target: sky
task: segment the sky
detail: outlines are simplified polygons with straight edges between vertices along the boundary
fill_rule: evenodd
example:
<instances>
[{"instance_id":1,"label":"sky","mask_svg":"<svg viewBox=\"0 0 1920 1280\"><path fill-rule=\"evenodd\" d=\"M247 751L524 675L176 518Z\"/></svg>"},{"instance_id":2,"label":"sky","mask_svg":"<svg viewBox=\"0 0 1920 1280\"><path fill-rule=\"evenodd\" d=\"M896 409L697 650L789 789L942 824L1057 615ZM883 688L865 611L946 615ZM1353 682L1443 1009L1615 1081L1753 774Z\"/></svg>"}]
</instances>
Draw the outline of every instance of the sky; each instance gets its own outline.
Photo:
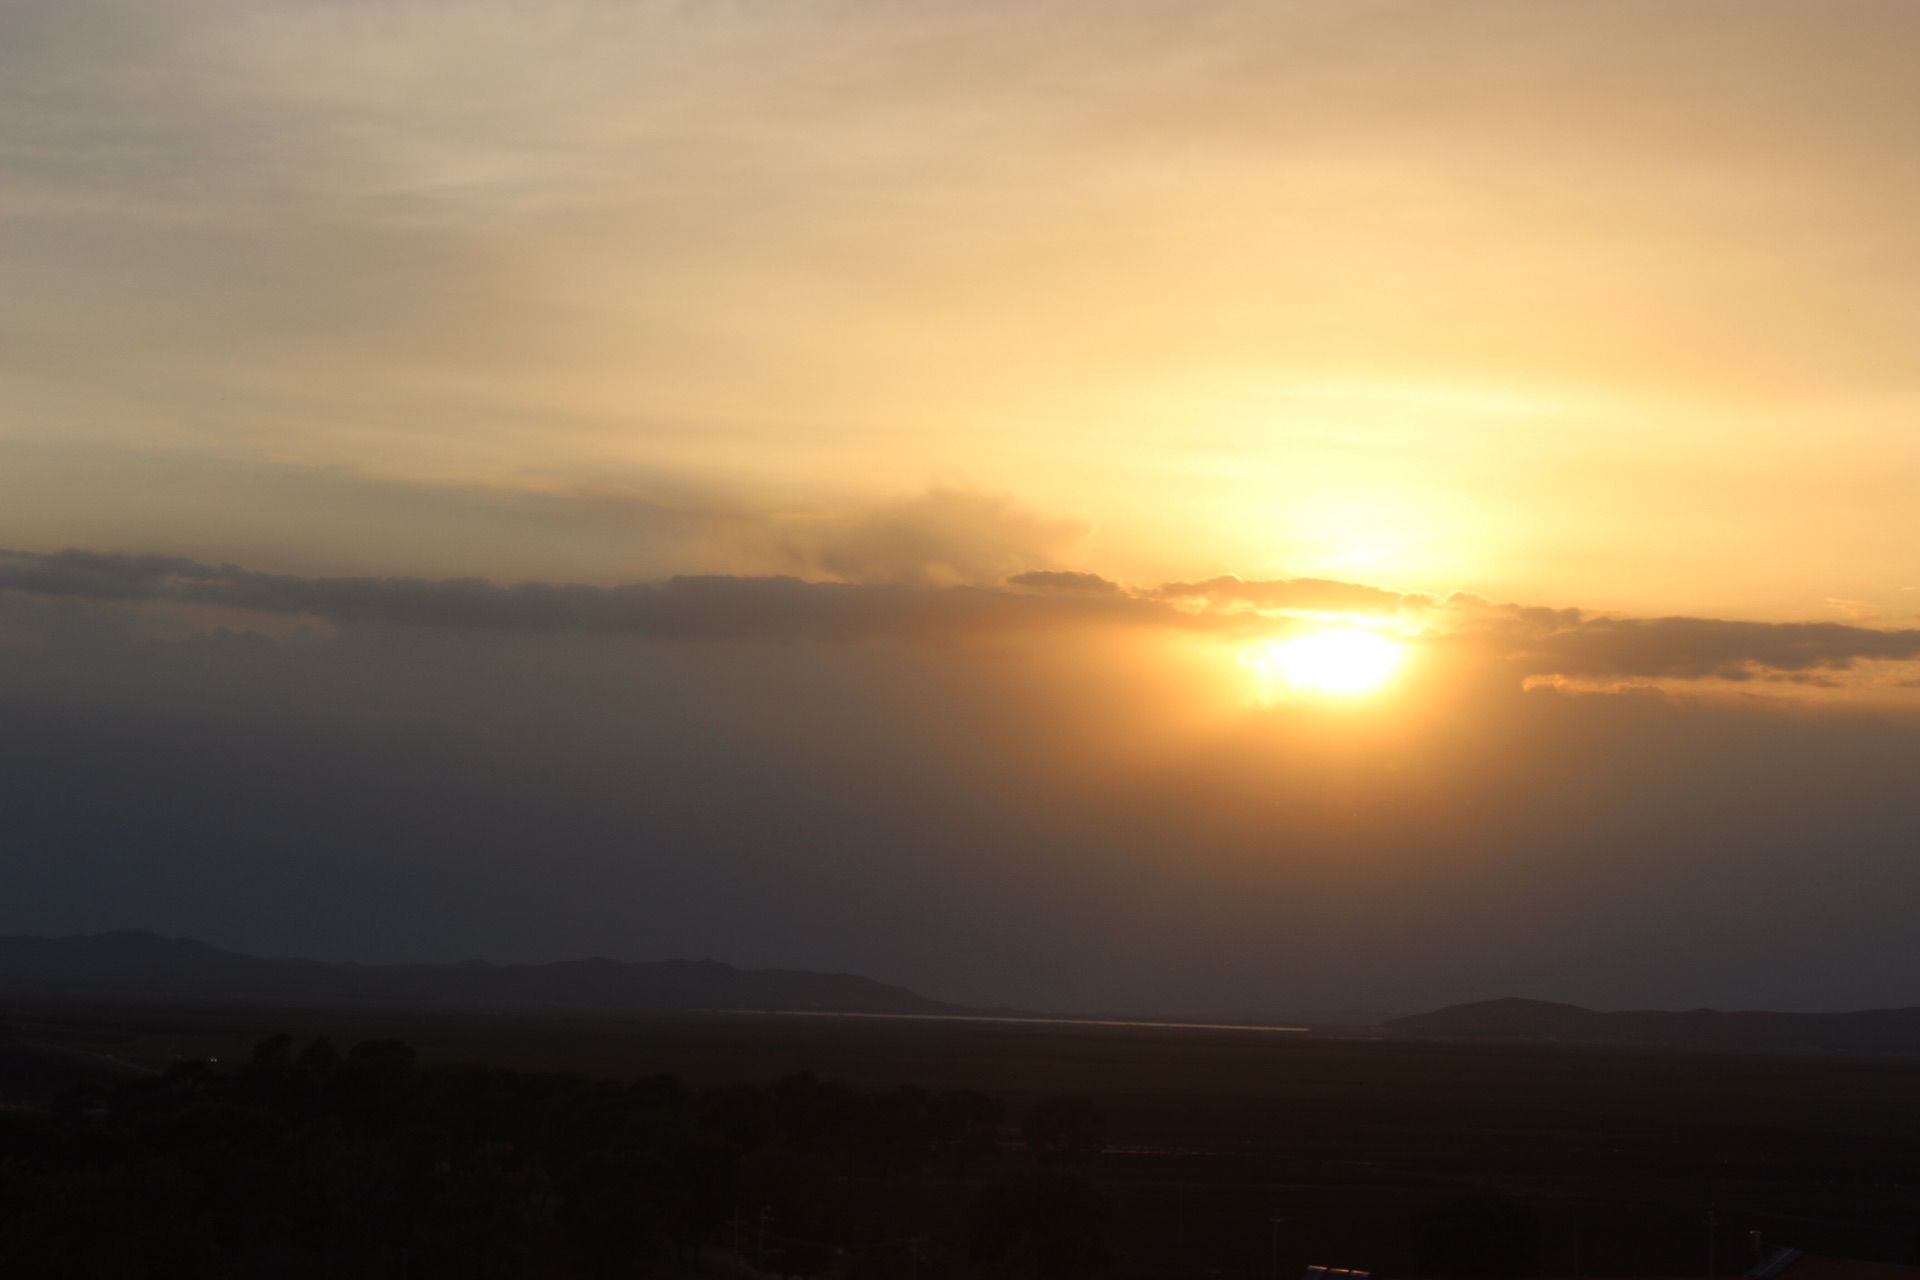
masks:
<instances>
[{"instance_id":1,"label":"sky","mask_svg":"<svg viewBox=\"0 0 1920 1280\"><path fill-rule=\"evenodd\" d=\"M1920 240L1920 86L1909 70L1920 14L1909 4L1589 0L1452 3L507 3L490 0L0 1L0 933L150 928L259 952L370 960L714 957L742 964L852 970L958 1001L1080 1011L1221 1014L1418 1007L1512 993L1619 1007L1841 1008L1920 1003L1904 911L1920 884Z\"/></svg>"}]
</instances>

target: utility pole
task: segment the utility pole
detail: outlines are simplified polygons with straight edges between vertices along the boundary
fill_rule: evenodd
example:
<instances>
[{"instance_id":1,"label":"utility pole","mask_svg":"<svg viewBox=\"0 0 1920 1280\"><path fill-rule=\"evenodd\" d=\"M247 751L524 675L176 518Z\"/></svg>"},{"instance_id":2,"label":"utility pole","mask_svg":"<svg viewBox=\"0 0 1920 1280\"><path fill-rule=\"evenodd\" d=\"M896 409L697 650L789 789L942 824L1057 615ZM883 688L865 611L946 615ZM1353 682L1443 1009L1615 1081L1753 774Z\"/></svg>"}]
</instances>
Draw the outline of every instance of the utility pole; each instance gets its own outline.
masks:
<instances>
[{"instance_id":1,"label":"utility pole","mask_svg":"<svg viewBox=\"0 0 1920 1280\"><path fill-rule=\"evenodd\" d=\"M1279 1280L1280 1228L1288 1219L1279 1215L1277 1209L1267 1218L1271 1226L1270 1280Z\"/></svg>"},{"instance_id":2,"label":"utility pole","mask_svg":"<svg viewBox=\"0 0 1920 1280\"><path fill-rule=\"evenodd\" d=\"M1716 1252L1718 1219L1715 1211L1710 1205L1705 1221L1707 1236L1707 1280L1713 1280L1716 1274Z\"/></svg>"}]
</instances>

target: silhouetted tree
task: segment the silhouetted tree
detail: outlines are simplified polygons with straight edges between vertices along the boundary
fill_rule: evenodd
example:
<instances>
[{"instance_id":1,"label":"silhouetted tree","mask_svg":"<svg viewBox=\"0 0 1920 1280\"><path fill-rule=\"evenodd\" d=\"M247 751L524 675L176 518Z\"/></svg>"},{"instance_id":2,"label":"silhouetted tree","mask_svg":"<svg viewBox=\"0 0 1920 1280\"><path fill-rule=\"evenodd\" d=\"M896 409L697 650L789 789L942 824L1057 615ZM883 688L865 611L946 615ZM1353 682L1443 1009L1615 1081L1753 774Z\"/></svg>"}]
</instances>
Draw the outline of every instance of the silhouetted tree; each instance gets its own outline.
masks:
<instances>
[{"instance_id":1,"label":"silhouetted tree","mask_svg":"<svg viewBox=\"0 0 1920 1280\"><path fill-rule=\"evenodd\" d=\"M343 1062L338 1049L329 1038L322 1036L311 1039L301 1050L296 1061L300 1070L317 1075L325 1075L339 1069Z\"/></svg>"},{"instance_id":2,"label":"silhouetted tree","mask_svg":"<svg viewBox=\"0 0 1920 1280\"><path fill-rule=\"evenodd\" d=\"M293 1065L293 1041L290 1035L278 1034L265 1038L256 1044L250 1057L250 1067L258 1071L278 1073L291 1069Z\"/></svg>"},{"instance_id":3,"label":"silhouetted tree","mask_svg":"<svg viewBox=\"0 0 1920 1280\"><path fill-rule=\"evenodd\" d=\"M777 1222L786 1265L854 1279L892 1273L900 1237L927 1230L939 1194L906 1173L940 1145L991 1150L1001 1106L983 1095L857 1089L804 1074L769 1085L690 1090L671 1077L622 1082L474 1067L420 1066L410 1045L391 1039L362 1041L342 1056L327 1040L263 1039L240 1069L188 1062L118 1085L101 1114L98 1091L72 1091L49 1113L0 1111L0 1275L229 1276L597 1277L683 1274L685 1253L722 1240L737 1210ZM1096 1273L1104 1238L1099 1197L1065 1170L1035 1169L983 1212L982 1249L1008 1274L1072 1278ZM1068 1107L1054 1133L1067 1151L1086 1149L1087 1113Z\"/></svg>"}]
</instances>

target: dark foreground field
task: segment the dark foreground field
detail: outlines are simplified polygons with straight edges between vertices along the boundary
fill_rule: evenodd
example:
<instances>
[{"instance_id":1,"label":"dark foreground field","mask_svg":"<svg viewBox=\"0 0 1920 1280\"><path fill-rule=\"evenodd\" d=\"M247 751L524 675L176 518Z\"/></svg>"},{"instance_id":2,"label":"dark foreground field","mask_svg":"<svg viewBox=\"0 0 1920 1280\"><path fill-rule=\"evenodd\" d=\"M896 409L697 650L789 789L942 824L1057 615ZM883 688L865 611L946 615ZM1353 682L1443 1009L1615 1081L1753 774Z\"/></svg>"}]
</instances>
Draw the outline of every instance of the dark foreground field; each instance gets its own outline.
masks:
<instances>
[{"instance_id":1,"label":"dark foreground field","mask_svg":"<svg viewBox=\"0 0 1920 1280\"><path fill-rule=\"evenodd\" d=\"M1263 1033L719 1015L605 1019L169 1009L13 1009L12 1043L33 1046L42 1070L13 1072L15 1093L46 1092L45 1053L72 1064L124 1062L163 1072L98 1092L68 1093L53 1112L10 1115L0 1216L24 1213L38 1161L176 1161L171 1191L201 1212L218 1176L172 1147L186 1115L222 1108L235 1132L212 1146L271 1164L316 1133L406 1185L412 1157L444 1217L447 1181L485 1165L496 1209L471 1215L500 1237L477 1252L435 1254L435 1235L406 1220L409 1191L380 1202L380 1246L314 1263L286 1252L274 1274L478 1274L518 1275L637 1274L695 1266L696 1246L735 1249L820 1275L1266 1276L1316 1262L1392 1275L1513 1271L1565 1276L1737 1274L1751 1264L1749 1237L1850 1257L1913 1263L1920 1218L1920 1064L1472 1047ZM622 1151L604 1132L542 1154L558 1120L597 1106L645 1119L632 1142L634 1197L701 1199L627 1212L614 1197L600 1212L636 1231L593 1257L540 1243L543 1231L581 1211L566 1179ZM29 1222L0 1225L0 1247L39 1248L87 1225L85 1177L51 1207L33 1199ZM226 1242L223 1225L179 1274L263 1274L260 1256ZM543 1079L552 1072L636 1082L678 1077L624 1092ZM292 1065L318 1036L347 1054L339 1068ZM353 1044L397 1039L417 1054L414 1066L393 1046L353 1057ZM258 1041L278 1033L292 1042L249 1068ZM1053 1129L1022 1130L1045 1099L1090 1100L1048 1104ZM460 1064L542 1076L453 1071ZM217 1059L203 1075L175 1064ZM817 1079L763 1088L802 1071Z\"/></svg>"}]
</instances>

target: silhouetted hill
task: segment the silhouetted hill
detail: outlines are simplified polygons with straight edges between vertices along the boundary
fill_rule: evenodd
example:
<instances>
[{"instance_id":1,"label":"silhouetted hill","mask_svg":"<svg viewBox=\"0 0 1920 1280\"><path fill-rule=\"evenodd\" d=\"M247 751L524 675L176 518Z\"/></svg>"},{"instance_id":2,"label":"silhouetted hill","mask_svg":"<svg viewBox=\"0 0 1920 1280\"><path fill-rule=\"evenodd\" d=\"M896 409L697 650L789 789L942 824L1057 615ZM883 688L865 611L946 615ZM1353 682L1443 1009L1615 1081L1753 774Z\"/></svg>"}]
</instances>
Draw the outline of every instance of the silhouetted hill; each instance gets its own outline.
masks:
<instances>
[{"instance_id":1,"label":"silhouetted hill","mask_svg":"<svg viewBox=\"0 0 1920 1280\"><path fill-rule=\"evenodd\" d=\"M1597 1011L1569 1004L1510 998L1458 1005L1385 1023L1391 1033L1428 1038L1630 1045L1745 1052L1818 1052L1856 1054L1920 1054L1920 1007L1829 1013L1791 1013L1702 1009L1683 1011Z\"/></svg>"},{"instance_id":2,"label":"silhouetted hill","mask_svg":"<svg viewBox=\"0 0 1920 1280\"><path fill-rule=\"evenodd\" d=\"M142 930L80 936L0 938L0 996L19 998L97 998L184 1001L237 1001L608 1012L735 1009L740 1010L915 1014L968 1012L907 990L854 975L781 970L743 970L720 962L673 960L633 963L596 958L547 964L497 965L486 963L363 965L251 956Z\"/></svg>"}]
</instances>

